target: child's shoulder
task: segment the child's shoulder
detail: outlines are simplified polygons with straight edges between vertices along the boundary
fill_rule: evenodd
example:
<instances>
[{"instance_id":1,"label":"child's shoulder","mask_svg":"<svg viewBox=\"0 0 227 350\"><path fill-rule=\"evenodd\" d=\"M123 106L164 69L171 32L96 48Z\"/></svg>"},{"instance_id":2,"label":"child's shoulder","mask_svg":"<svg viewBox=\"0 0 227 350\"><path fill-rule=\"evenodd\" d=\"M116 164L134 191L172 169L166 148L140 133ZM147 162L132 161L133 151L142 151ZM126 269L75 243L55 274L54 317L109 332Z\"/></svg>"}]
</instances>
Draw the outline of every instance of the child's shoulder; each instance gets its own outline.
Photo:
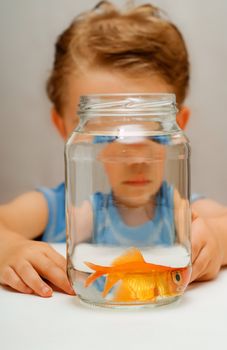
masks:
<instances>
[{"instance_id":1,"label":"child's shoulder","mask_svg":"<svg viewBox=\"0 0 227 350\"><path fill-rule=\"evenodd\" d=\"M38 187L36 190L42 193L47 203L48 209L48 220L46 228L43 235L42 240L56 242L65 241L65 183L61 183L55 187L51 188L45 187Z\"/></svg>"},{"instance_id":2,"label":"child's shoulder","mask_svg":"<svg viewBox=\"0 0 227 350\"><path fill-rule=\"evenodd\" d=\"M60 198L65 196L65 185L63 181L62 183L61 183L55 187L50 188L42 186L41 186L36 189L37 191L42 193L47 200L62 200L62 198Z\"/></svg>"}]
</instances>

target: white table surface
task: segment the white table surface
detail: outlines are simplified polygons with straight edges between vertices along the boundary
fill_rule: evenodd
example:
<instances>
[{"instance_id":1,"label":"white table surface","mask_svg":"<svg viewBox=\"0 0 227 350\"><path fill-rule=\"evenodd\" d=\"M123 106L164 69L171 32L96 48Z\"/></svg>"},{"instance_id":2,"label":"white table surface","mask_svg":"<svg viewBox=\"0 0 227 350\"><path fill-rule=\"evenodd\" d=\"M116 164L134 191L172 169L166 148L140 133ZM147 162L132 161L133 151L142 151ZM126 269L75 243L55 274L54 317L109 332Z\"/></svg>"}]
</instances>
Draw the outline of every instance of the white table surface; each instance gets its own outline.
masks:
<instances>
[{"instance_id":1,"label":"white table surface","mask_svg":"<svg viewBox=\"0 0 227 350\"><path fill-rule=\"evenodd\" d=\"M77 298L56 291L52 297L47 299L32 295L25 295L10 291L0 286L0 350L49 350L78 349L82 350L93 349L105 350L120 349L129 350L133 349L170 350L200 349L208 350L227 349L227 269L223 269L216 280L210 282L191 284L182 299L178 302L165 306L150 309L124 310L115 310L91 307L81 304ZM53 245L60 253L65 254L65 244Z\"/></svg>"}]
</instances>

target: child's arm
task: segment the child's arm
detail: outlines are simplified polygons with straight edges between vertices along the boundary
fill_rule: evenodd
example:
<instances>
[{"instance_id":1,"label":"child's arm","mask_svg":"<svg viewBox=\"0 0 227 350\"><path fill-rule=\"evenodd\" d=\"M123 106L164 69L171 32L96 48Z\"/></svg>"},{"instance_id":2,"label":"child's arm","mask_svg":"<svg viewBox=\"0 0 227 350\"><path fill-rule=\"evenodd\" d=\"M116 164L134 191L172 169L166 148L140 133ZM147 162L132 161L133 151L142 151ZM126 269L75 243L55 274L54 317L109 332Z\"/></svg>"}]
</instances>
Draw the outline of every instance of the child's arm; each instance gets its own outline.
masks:
<instances>
[{"instance_id":1,"label":"child's arm","mask_svg":"<svg viewBox=\"0 0 227 350\"><path fill-rule=\"evenodd\" d=\"M19 197L10 203L0 207L0 283L11 287L23 293L35 293L41 296L51 296L52 289L43 279L48 281L68 293L72 293L72 291L66 275L66 264L65 259L47 244L43 242L31 241L40 235L44 230L46 226L48 218L48 209L46 201L41 193L37 192L30 192Z\"/></svg>"},{"instance_id":2,"label":"child's arm","mask_svg":"<svg viewBox=\"0 0 227 350\"><path fill-rule=\"evenodd\" d=\"M192 254L192 259L193 267L191 281L196 280L208 280L216 277L221 267L227 264L227 208L214 201L207 199L202 199L194 202L192 205L192 227L191 232ZM184 221L184 212L188 205L186 200L182 199L177 191L174 191L175 223L179 236L179 240L184 242L184 237L181 235L185 233Z\"/></svg>"},{"instance_id":3,"label":"child's arm","mask_svg":"<svg viewBox=\"0 0 227 350\"><path fill-rule=\"evenodd\" d=\"M198 217L192 222L192 232L191 236L192 242L192 251L193 271L191 280L208 280L216 277L221 267L227 264L227 208L214 201L207 199L202 199L192 203L192 211L196 213Z\"/></svg>"}]
</instances>

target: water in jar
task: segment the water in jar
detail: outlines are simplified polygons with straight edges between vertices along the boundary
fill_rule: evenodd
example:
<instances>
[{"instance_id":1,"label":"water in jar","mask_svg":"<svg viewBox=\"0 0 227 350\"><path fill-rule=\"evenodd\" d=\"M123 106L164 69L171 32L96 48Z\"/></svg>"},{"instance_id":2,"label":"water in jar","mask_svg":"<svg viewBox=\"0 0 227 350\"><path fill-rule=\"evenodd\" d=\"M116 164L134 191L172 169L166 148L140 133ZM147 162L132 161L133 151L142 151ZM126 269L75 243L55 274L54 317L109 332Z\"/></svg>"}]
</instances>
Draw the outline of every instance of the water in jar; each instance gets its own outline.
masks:
<instances>
[{"instance_id":1,"label":"water in jar","mask_svg":"<svg viewBox=\"0 0 227 350\"><path fill-rule=\"evenodd\" d=\"M182 295L189 281L191 272L190 253L190 225L191 217L189 205L189 147L184 135L180 131L175 134L138 132L138 127L136 132L112 133L95 133L89 132L81 134L77 130L71 137L71 141L66 150L67 164L66 198L68 274L74 289L81 300L96 305L107 306L156 305L165 304L177 299Z\"/></svg>"}]
</instances>

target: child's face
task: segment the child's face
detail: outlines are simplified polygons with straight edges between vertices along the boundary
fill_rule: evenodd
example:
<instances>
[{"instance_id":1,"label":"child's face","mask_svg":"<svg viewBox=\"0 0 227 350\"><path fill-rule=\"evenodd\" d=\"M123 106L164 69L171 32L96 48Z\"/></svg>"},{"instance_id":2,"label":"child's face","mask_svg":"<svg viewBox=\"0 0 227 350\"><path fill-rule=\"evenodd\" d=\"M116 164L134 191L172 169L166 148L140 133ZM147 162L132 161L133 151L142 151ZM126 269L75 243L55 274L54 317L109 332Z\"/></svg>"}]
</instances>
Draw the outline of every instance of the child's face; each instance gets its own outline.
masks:
<instances>
[{"instance_id":1,"label":"child's face","mask_svg":"<svg viewBox=\"0 0 227 350\"><path fill-rule=\"evenodd\" d=\"M125 143L116 141L105 146L98 157L103 163L110 185L115 197L118 201L120 203L130 207L136 207L144 205L150 201L151 197L155 195L161 186L163 179L165 150L164 146L153 141L145 138L138 142L132 143Z\"/></svg>"},{"instance_id":2,"label":"child's face","mask_svg":"<svg viewBox=\"0 0 227 350\"><path fill-rule=\"evenodd\" d=\"M142 142L127 144L118 142L114 142L106 146L100 155L100 159L103 163L112 189L116 197L124 204L130 206L136 206L145 204L151 196L156 194L160 187L163 180L163 172L165 153L164 146L145 138ZM79 120L76 114L76 110L79 103L80 96L89 94L120 93L173 93L174 89L169 85L160 77L154 74L153 77L144 75L131 78L122 74L97 68L96 70L88 70L85 74L78 76L72 76L67 93L68 101L65 106L62 118L57 116L53 119L62 136L66 139L71 133L76 126ZM178 123L183 129L188 119L188 111L183 117L182 110L179 116ZM116 162L107 160L115 157L120 159ZM184 123L180 124L181 120Z\"/></svg>"}]
</instances>

